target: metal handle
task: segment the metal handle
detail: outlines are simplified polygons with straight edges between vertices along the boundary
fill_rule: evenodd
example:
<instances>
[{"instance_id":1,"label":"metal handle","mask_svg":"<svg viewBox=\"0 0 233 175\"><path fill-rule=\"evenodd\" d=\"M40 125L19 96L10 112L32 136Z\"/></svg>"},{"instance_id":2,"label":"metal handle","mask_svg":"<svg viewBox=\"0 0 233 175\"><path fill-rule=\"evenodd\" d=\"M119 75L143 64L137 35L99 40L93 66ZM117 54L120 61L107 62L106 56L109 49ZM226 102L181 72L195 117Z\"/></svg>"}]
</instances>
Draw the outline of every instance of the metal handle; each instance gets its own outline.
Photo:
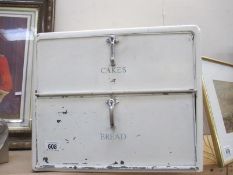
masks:
<instances>
[{"instance_id":1,"label":"metal handle","mask_svg":"<svg viewBox=\"0 0 233 175\"><path fill-rule=\"evenodd\" d=\"M116 65L115 60L115 45L119 42L116 37L115 35L111 35L106 41L110 44L111 53L110 60L110 64L111 66L115 66Z\"/></svg>"},{"instance_id":2,"label":"metal handle","mask_svg":"<svg viewBox=\"0 0 233 175\"><path fill-rule=\"evenodd\" d=\"M109 112L110 120L110 124L111 128L114 128L115 124L114 123L114 111L115 105L119 103L116 99L114 99L110 98L110 99L106 101L106 103L109 107Z\"/></svg>"}]
</instances>

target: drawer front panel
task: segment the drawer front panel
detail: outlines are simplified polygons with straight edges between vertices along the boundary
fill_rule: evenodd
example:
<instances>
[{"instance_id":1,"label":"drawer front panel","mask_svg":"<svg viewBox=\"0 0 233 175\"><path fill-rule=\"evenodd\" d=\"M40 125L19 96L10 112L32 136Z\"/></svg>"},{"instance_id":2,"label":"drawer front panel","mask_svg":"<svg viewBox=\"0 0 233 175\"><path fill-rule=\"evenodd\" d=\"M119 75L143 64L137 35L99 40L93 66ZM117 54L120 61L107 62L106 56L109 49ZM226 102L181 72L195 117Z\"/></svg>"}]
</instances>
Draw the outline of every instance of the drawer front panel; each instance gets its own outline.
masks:
<instances>
[{"instance_id":1,"label":"drawer front panel","mask_svg":"<svg viewBox=\"0 0 233 175\"><path fill-rule=\"evenodd\" d=\"M128 91L164 89L195 89L195 48L193 42L193 35L190 33L182 33L176 34L141 34L115 35L119 41L114 47L115 51L114 56L116 65L114 67L110 65L111 47L106 41L109 36L89 37L81 37L66 39L67 38L48 40L39 40L37 44L37 58L36 65L37 83L36 87L39 92L43 93L47 93L56 91L60 93L69 92L78 92L85 91L89 92L108 91L121 91L128 90Z\"/></svg>"},{"instance_id":2,"label":"drawer front panel","mask_svg":"<svg viewBox=\"0 0 233 175\"><path fill-rule=\"evenodd\" d=\"M45 97L37 98L36 103L36 132L38 133L36 142L37 148L37 167L49 167L49 165L66 168L71 167L79 169L89 167L103 169L129 169L134 167L138 168L159 169L167 168L174 169L196 168L196 143L195 136L196 132L195 113L194 109L195 101L193 94L189 94L149 95L117 95L113 97L107 96L63 97ZM110 122L110 111L106 101L112 98L117 99L119 103L115 105L114 112L114 121L115 127L111 129Z\"/></svg>"}]
</instances>

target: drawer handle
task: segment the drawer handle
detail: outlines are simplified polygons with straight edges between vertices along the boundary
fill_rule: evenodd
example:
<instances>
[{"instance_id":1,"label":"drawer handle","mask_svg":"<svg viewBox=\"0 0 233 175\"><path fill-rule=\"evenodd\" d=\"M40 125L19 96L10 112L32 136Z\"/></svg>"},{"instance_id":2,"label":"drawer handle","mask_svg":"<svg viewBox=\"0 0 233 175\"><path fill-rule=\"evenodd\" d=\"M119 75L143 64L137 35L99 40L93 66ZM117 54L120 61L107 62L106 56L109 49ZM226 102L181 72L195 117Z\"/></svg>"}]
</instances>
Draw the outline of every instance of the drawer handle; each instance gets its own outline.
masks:
<instances>
[{"instance_id":1,"label":"drawer handle","mask_svg":"<svg viewBox=\"0 0 233 175\"><path fill-rule=\"evenodd\" d=\"M116 37L115 35L110 35L110 37L106 40L108 44L110 44L111 53L110 60L110 64L111 66L115 66L116 65L115 60L115 46L119 41Z\"/></svg>"},{"instance_id":2,"label":"drawer handle","mask_svg":"<svg viewBox=\"0 0 233 175\"><path fill-rule=\"evenodd\" d=\"M114 99L110 98L110 99L106 101L107 106L108 104L109 109L110 123L111 128L114 128L115 127L114 122L114 111L115 105L119 103L116 99Z\"/></svg>"}]
</instances>

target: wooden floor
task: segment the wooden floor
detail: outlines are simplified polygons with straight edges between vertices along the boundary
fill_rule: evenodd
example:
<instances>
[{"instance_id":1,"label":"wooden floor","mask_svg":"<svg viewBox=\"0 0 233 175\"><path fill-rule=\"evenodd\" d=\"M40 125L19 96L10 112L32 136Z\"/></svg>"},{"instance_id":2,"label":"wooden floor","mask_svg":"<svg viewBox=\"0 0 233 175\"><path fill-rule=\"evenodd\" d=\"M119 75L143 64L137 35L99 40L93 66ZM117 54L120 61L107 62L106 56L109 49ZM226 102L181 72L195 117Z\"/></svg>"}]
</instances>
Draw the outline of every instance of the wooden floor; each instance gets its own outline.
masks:
<instances>
[{"instance_id":1,"label":"wooden floor","mask_svg":"<svg viewBox=\"0 0 233 175\"><path fill-rule=\"evenodd\" d=\"M51 172L33 173L31 169L31 151L10 151L9 156L10 154L10 159L9 163L4 164L0 164L0 175L29 175L33 174L40 175L56 175L54 174L63 175L69 175L73 174L84 175L89 174L93 175L102 174L100 173L63 173ZM233 175L233 165L229 165L228 167L222 168L218 168L217 165L211 164L214 162L212 161L208 161L205 158L205 162L204 171L200 173L136 173L136 175L149 174L156 174L156 175L160 174L165 175L169 174L180 175L178 174L185 175L192 175L196 174L201 175ZM124 174L131 175L134 173L104 173L104 175L115 175Z\"/></svg>"}]
</instances>

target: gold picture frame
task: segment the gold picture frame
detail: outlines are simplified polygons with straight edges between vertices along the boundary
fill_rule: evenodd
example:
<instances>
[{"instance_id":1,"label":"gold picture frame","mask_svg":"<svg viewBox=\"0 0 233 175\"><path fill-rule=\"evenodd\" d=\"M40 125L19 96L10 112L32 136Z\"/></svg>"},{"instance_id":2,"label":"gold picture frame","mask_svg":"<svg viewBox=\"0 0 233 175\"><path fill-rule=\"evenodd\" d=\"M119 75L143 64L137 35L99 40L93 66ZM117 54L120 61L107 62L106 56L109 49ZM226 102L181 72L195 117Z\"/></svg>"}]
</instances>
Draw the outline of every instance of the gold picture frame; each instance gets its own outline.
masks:
<instances>
[{"instance_id":1,"label":"gold picture frame","mask_svg":"<svg viewBox=\"0 0 233 175\"><path fill-rule=\"evenodd\" d=\"M31 149L31 106L32 74L32 66L34 50L34 40L37 34L41 32L50 32L54 30L54 14L55 0L32 0L28 1L22 0L0 0L0 37L1 41L0 48L0 56L3 66L5 69L0 76L1 81L5 78L6 82L0 81L0 118L2 118L8 123L9 129L9 133L10 149Z\"/></svg>"},{"instance_id":2,"label":"gold picture frame","mask_svg":"<svg viewBox=\"0 0 233 175\"><path fill-rule=\"evenodd\" d=\"M207 57L202 57L203 80L203 90L204 106L206 110L207 118L212 138L213 143L218 165L222 167L227 165L233 162L233 64L228 63L220 60Z\"/></svg>"}]
</instances>

